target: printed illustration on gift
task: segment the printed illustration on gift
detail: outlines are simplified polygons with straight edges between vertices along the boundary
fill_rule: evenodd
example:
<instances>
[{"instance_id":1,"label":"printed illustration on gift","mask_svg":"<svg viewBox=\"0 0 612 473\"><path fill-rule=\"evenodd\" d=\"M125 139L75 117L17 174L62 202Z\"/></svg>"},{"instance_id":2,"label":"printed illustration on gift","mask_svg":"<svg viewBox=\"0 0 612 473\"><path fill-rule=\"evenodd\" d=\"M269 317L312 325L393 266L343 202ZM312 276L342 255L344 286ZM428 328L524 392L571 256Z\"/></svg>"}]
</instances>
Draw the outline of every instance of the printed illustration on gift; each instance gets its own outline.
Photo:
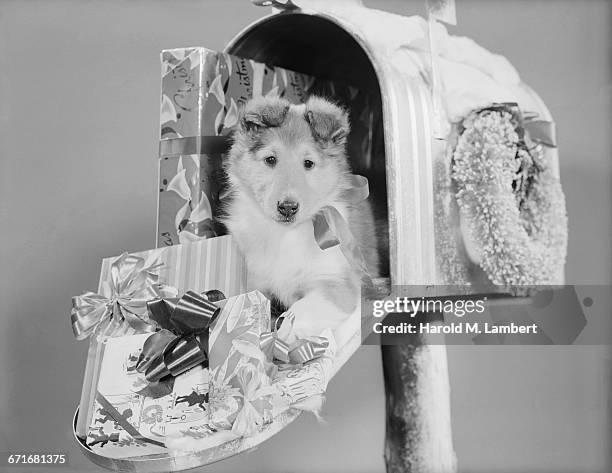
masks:
<instances>
[{"instance_id":1,"label":"printed illustration on gift","mask_svg":"<svg viewBox=\"0 0 612 473\"><path fill-rule=\"evenodd\" d=\"M165 414L171 403L171 394L155 398L144 395L140 391L147 383L143 375L133 369L135 360L148 334L112 338L107 341L94 404L94 410L87 436L86 444L93 450L102 452L107 457L120 458L151 453L162 453L165 449L164 445L165 431Z\"/></svg>"}]
</instances>

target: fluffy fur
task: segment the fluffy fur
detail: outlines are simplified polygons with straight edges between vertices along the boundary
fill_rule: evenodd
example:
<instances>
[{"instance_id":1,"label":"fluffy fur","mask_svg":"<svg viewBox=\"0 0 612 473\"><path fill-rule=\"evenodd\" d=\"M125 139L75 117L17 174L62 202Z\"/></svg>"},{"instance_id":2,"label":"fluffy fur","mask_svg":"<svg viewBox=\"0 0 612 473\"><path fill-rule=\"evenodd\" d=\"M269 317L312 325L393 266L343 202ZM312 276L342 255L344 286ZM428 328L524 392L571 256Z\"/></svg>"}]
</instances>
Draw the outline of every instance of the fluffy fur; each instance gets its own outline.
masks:
<instances>
[{"instance_id":1,"label":"fluffy fur","mask_svg":"<svg viewBox=\"0 0 612 473\"><path fill-rule=\"evenodd\" d=\"M367 200L352 207L342 200L342 193L347 188L350 169L345 150L346 141L350 130L347 112L322 98L312 97L305 104L296 106L281 98L260 98L250 101L243 110L228 159L227 170L232 195L227 211L226 225L246 257L251 281L268 296L275 297L292 310L296 317L295 332L301 336L318 334L325 328L333 328L358 308L360 289L360 274L350 266L338 247L322 251L314 239L312 219L324 206L333 205L344 216L361 247L372 275L376 273L378 264L372 212Z\"/></svg>"}]
</instances>

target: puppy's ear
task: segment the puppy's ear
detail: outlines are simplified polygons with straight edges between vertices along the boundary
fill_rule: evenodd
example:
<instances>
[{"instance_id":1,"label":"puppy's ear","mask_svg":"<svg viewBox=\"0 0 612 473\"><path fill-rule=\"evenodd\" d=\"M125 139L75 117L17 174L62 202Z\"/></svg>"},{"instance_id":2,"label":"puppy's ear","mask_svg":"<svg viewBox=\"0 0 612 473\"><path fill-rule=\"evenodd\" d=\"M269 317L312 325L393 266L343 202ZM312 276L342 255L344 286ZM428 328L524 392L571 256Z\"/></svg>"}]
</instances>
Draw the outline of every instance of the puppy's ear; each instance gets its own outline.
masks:
<instances>
[{"instance_id":1,"label":"puppy's ear","mask_svg":"<svg viewBox=\"0 0 612 473\"><path fill-rule=\"evenodd\" d=\"M243 110L240 122L241 129L245 132L250 133L256 133L266 128L277 127L281 125L284 121L290 106L290 104L287 100L276 97L259 97L248 102Z\"/></svg>"},{"instance_id":2,"label":"puppy's ear","mask_svg":"<svg viewBox=\"0 0 612 473\"><path fill-rule=\"evenodd\" d=\"M340 107L322 98L313 96L306 102L305 113L305 119L308 123L314 138L321 144L344 145L350 130L348 115L346 111Z\"/></svg>"}]
</instances>

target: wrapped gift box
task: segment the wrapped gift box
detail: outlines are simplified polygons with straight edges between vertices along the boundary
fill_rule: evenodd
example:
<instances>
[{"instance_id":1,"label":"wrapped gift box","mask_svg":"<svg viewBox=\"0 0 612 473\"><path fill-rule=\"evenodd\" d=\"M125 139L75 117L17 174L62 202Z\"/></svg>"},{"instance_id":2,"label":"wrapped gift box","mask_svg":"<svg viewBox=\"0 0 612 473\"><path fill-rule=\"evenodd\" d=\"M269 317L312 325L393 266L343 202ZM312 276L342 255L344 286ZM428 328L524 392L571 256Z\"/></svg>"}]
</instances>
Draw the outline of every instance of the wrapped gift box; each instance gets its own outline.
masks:
<instances>
[{"instance_id":1,"label":"wrapped gift box","mask_svg":"<svg viewBox=\"0 0 612 473\"><path fill-rule=\"evenodd\" d=\"M272 419L271 390L263 354L259 348L261 334L270 329L270 302L260 292L254 291L217 302L222 308L210 331L209 344L209 367L199 365L177 377L171 386L169 382L149 384L141 373L136 372L136 361L149 334L142 334L109 338L105 341L99 379L96 384L93 414L89 427L86 442L90 449L106 457L119 458L165 453L167 442L175 448L185 449L193 442L193 449L201 449L206 437L223 430L231 431L232 436L246 435ZM228 436L216 435L212 441L221 442Z\"/></svg>"},{"instance_id":2,"label":"wrapped gift box","mask_svg":"<svg viewBox=\"0 0 612 473\"><path fill-rule=\"evenodd\" d=\"M240 108L251 98L268 94L281 96L294 103L302 103L312 94L328 97L350 110L352 129L348 144L350 156L356 171L367 169L372 161L372 126L376 113L372 107L373 101L370 95L350 85L318 79L307 75L199 47L166 50L162 52L162 81L157 246L168 246L224 233L224 228L215 219L224 188L223 157L229 147L229 136L238 122Z\"/></svg>"},{"instance_id":3,"label":"wrapped gift box","mask_svg":"<svg viewBox=\"0 0 612 473\"><path fill-rule=\"evenodd\" d=\"M176 289L180 295L189 289L198 292L214 289L220 290L228 297L244 293L247 289L246 265L243 258L229 235L186 244L145 251L132 254L145 260L147 264L160 263L160 267L156 270L160 281ZM104 336L91 335L87 362L85 371L76 432L78 436L85 437L92 414L93 402L96 393L95 388L100 374L100 362L102 358L106 338L133 334L137 331L127 323L115 325L112 331L105 331ZM105 258L102 263L98 294L104 294L112 278L112 265L118 258Z\"/></svg>"}]
</instances>

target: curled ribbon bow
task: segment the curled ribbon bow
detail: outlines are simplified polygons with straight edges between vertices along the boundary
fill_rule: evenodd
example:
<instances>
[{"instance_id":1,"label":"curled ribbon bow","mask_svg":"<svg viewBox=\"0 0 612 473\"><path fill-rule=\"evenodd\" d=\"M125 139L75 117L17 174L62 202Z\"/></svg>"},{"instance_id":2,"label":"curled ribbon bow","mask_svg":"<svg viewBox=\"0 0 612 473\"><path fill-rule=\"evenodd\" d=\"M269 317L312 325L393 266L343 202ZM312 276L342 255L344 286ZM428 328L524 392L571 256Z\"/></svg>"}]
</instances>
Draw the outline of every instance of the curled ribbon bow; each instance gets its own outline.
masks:
<instances>
[{"instance_id":1,"label":"curled ribbon bow","mask_svg":"<svg viewBox=\"0 0 612 473\"><path fill-rule=\"evenodd\" d=\"M72 298L71 323L75 337L79 340L85 339L93 333L101 335L111 334L126 323L133 328L140 332L154 331L155 327L150 321L147 314L146 302L153 298L176 295L174 290L158 282L158 275L154 272L162 265L157 263L147 267L143 258L124 253L111 263L110 273L111 279L103 283L102 294L88 292Z\"/></svg>"},{"instance_id":2,"label":"curled ribbon bow","mask_svg":"<svg viewBox=\"0 0 612 473\"><path fill-rule=\"evenodd\" d=\"M138 372L145 373L146 379L150 382L156 382L169 375L176 376L201 363L208 363L209 345L209 330L221 310L214 302L225 298L220 291L213 290L200 295L190 290L180 298L159 298L148 302L147 306L150 316L162 329L148 337L144 344L136 368Z\"/></svg>"},{"instance_id":3,"label":"curled ribbon bow","mask_svg":"<svg viewBox=\"0 0 612 473\"><path fill-rule=\"evenodd\" d=\"M324 337L311 337L303 339L298 339L293 332L295 317L293 313L289 311L281 315L276 321L277 330L273 332L265 332L260 337L260 347L268 359L276 359L284 363L298 364L302 364L320 357L324 355L329 345L329 340Z\"/></svg>"},{"instance_id":4,"label":"curled ribbon bow","mask_svg":"<svg viewBox=\"0 0 612 473\"><path fill-rule=\"evenodd\" d=\"M350 230L346 221L338 210L338 209L332 206L326 206L313 218L313 222L315 239L319 247L324 250L338 245L343 254L351 266L358 270L367 277L369 276L365 259L357 242ZM342 200L350 204L355 204L368 198L369 192L368 182L367 178L357 175L351 175L350 187L343 193Z\"/></svg>"}]
</instances>

